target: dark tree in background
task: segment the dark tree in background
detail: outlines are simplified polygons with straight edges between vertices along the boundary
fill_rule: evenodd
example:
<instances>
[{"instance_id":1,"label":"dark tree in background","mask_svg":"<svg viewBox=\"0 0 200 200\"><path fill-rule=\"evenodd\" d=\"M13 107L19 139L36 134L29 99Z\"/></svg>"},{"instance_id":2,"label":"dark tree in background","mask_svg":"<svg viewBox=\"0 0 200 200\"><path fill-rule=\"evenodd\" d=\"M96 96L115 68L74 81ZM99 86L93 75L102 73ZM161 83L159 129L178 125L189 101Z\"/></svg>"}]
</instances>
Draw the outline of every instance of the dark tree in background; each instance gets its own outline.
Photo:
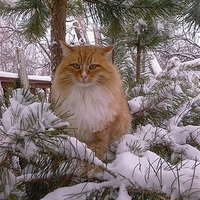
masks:
<instances>
[{"instance_id":1,"label":"dark tree in background","mask_svg":"<svg viewBox=\"0 0 200 200\"><path fill-rule=\"evenodd\" d=\"M66 29L66 15L67 0L52 0L51 7L51 49L50 47L51 53L51 58L52 72L54 72L54 71L59 64L62 58L62 52L60 47L59 40L65 41Z\"/></svg>"}]
</instances>

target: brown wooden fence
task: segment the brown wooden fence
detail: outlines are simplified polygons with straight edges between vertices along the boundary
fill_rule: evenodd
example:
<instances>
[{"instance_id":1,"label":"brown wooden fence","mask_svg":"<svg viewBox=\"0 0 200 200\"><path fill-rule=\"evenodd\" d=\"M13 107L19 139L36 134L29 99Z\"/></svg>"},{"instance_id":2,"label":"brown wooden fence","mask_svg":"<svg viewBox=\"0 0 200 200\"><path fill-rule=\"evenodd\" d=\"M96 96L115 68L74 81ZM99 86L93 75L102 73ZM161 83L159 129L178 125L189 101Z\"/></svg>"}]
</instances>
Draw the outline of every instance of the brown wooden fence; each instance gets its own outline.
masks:
<instances>
[{"instance_id":1,"label":"brown wooden fence","mask_svg":"<svg viewBox=\"0 0 200 200\"><path fill-rule=\"evenodd\" d=\"M0 71L0 83L3 90L3 95L5 99L7 105L8 101L8 96L9 98L8 91L19 87L20 87L20 83L19 79L18 74L13 73L9 73ZM38 76L28 75L29 86L32 93L36 93L36 89L41 89L44 91L45 95L50 91L51 85L51 80L50 76Z\"/></svg>"}]
</instances>

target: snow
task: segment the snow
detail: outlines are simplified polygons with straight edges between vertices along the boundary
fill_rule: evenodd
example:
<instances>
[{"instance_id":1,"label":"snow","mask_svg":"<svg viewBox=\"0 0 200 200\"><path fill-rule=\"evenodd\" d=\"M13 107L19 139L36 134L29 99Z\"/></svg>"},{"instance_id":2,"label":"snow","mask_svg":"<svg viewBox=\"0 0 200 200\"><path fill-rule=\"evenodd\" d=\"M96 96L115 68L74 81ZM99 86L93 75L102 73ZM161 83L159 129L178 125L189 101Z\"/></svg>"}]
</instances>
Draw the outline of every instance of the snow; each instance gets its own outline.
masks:
<instances>
[{"instance_id":1,"label":"snow","mask_svg":"<svg viewBox=\"0 0 200 200\"><path fill-rule=\"evenodd\" d=\"M139 24L143 26L147 26L147 24L141 17L138 21Z\"/></svg>"},{"instance_id":2,"label":"snow","mask_svg":"<svg viewBox=\"0 0 200 200\"><path fill-rule=\"evenodd\" d=\"M151 53L153 58L150 60L151 65L154 73L156 75L160 73L161 71L162 73L162 69L159 64L157 60L157 59L153 53Z\"/></svg>"},{"instance_id":3,"label":"snow","mask_svg":"<svg viewBox=\"0 0 200 200\"><path fill-rule=\"evenodd\" d=\"M137 96L139 97L136 97L128 102L132 112L132 114L139 111L142 106L144 106L144 104L142 100L144 98L141 96ZM145 106L146 108L146 105Z\"/></svg>"},{"instance_id":4,"label":"snow","mask_svg":"<svg viewBox=\"0 0 200 200\"><path fill-rule=\"evenodd\" d=\"M9 6L14 7L18 1L19 0L3 0L3 2L7 3Z\"/></svg>"},{"instance_id":5,"label":"snow","mask_svg":"<svg viewBox=\"0 0 200 200\"><path fill-rule=\"evenodd\" d=\"M124 135L120 140L115 143L116 147L116 158L107 164L98 159L92 151L83 143L61 131L59 134L50 134L57 128L69 128L70 124L61 120L51 111L49 103L41 102L35 96L21 89L14 90L13 96L10 100L10 107L3 113L0 130L0 161L5 163L6 157L6 150L8 150L20 153L28 160L39 162L39 156L41 151L51 150L57 155L62 155L73 160L71 165L81 162L83 166L86 162L103 169L93 176L103 181L96 182L89 178L87 182L59 188L52 191L42 198L42 200L87 199L93 192L98 191L102 192L105 188L109 188L110 193L107 198L122 200L128 200L132 199L129 190L144 190L166 195L171 200L180 199L199 199L200 193L200 150L197 148L200 144L200 126L188 125L183 126L182 121L183 117L190 111L191 105L200 99L200 95L192 96L188 95L184 96L184 100L180 107L171 108L174 97L181 96L185 91L183 85L190 86L190 90L199 94L200 88L195 79L199 79L199 74L187 69L192 65L196 65L200 62L195 61L193 62L181 63L177 58L173 58L168 63L167 68L154 77L149 77L149 81L142 86L135 88L137 95L128 102L130 106L133 116L148 108L159 107L157 108L173 109L173 115L161 126L156 127L148 121L143 125L137 126L133 133ZM4 181L5 191L0 193L0 198L4 198L11 193L16 190L16 185L25 180L31 180L35 177L41 177L42 171L35 173L29 169L24 169L19 177L10 170L9 170L6 176L11 178ZM170 151L169 160L165 160L162 156L155 153L151 147L156 145L161 145ZM159 97L156 92L159 84L167 86L162 88L162 101L158 101ZM59 173L65 169L65 163L61 163L58 168ZM15 164L15 168L19 167L19 162L17 158L13 158ZM46 177L51 177L53 172L49 169ZM70 174L71 170L66 170L66 174ZM48 135L51 135L51 140L48 139Z\"/></svg>"},{"instance_id":6,"label":"snow","mask_svg":"<svg viewBox=\"0 0 200 200\"><path fill-rule=\"evenodd\" d=\"M122 200L126 199L127 200L131 200L132 199L128 194L127 190L124 184L125 183L122 183L119 188L119 195L116 200Z\"/></svg>"},{"instance_id":7,"label":"snow","mask_svg":"<svg viewBox=\"0 0 200 200\"><path fill-rule=\"evenodd\" d=\"M32 80L36 80L47 81L51 81L51 77L49 76L40 76L32 75L28 75L28 78ZM6 72L0 71L0 77L9 78L14 78L14 79L18 78L18 74L9 72Z\"/></svg>"},{"instance_id":8,"label":"snow","mask_svg":"<svg viewBox=\"0 0 200 200\"><path fill-rule=\"evenodd\" d=\"M190 66L192 67L193 65L195 67L200 66L200 59L195 59L191 61L189 61L182 63L182 68L184 68Z\"/></svg>"},{"instance_id":9,"label":"snow","mask_svg":"<svg viewBox=\"0 0 200 200\"><path fill-rule=\"evenodd\" d=\"M73 199L85 200L89 194L90 193L97 189L97 190L107 186L113 185L114 183L114 181L108 181L100 184L96 183L83 183L76 186L69 187L64 188L60 188L51 193L50 193L40 200L42 200L46 199L51 200L57 200L70 199L74 200ZM88 194L83 194L86 193Z\"/></svg>"},{"instance_id":10,"label":"snow","mask_svg":"<svg viewBox=\"0 0 200 200\"><path fill-rule=\"evenodd\" d=\"M165 31L164 23L163 23L160 21L158 21L157 26L158 31L162 31L160 32Z\"/></svg>"},{"instance_id":11,"label":"snow","mask_svg":"<svg viewBox=\"0 0 200 200\"><path fill-rule=\"evenodd\" d=\"M147 24L141 17L138 21L138 23L137 21L134 26L134 30L138 36L139 35L141 34L141 30L142 28L147 26Z\"/></svg>"},{"instance_id":12,"label":"snow","mask_svg":"<svg viewBox=\"0 0 200 200\"><path fill-rule=\"evenodd\" d=\"M99 183L93 183L91 182L83 184L83 183L74 186L68 187L60 188L46 195L42 200L64 200L65 198L76 199L86 199L86 196L91 192L107 186L115 188L119 187L119 196L115 199L120 199L127 200L131 199L127 191L127 188L134 184L136 188L148 189L151 188L156 191L162 193L162 192L170 196L171 194L171 199L176 199L182 194L185 198L189 196L192 200L200 196L200 187L199 182L200 172L199 168L200 160L196 158L193 160L186 160L179 165L178 167L171 165L165 161L159 156L152 152L148 150L143 149L143 154L137 155L129 148L125 148L119 145L118 154L115 160L107 165L107 169L115 173L116 177L110 180ZM155 129L152 127L148 126L142 128L142 133L140 129L133 135L125 135L121 142L127 146L131 147L130 140L132 144L134 140L139 144L144 142L143 138L146 137L145 141L147 146L149 146L151 142L148 137L144 136L149 129ZM190 155L195 152L190 148L188 144L188 148L191 150ZM151 134L151 138L154 139L155 135ZM162 134L162 140L160 137L160 143L164 139ZM138 138L142 138L139 141ZM139 137L135 136L139 135ZM182 151L181 149L178 151ZM81 194L80 196L77 194Z\"/></svg>"}]
</instances>

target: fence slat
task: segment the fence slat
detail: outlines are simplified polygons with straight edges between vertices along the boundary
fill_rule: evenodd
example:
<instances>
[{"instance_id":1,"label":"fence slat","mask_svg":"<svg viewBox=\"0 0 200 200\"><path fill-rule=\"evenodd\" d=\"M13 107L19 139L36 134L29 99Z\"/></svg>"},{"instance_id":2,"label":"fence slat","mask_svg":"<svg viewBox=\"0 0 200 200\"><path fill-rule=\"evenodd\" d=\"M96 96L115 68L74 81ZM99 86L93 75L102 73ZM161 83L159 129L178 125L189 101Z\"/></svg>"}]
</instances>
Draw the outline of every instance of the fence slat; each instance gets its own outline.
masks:
<instances>
[{"instance_id":1,"label":"fence slat","mask_svg":"<svg viewBox=\"0 0 200 200\"><path fill-rule=\"evenodd\" d=\"M18 61L19 65L18 70L19 79L20 83L20 87L24 87L28 89L29 87L29 82L27 73L26 68L25 60L24 58L24 54L23 50L19 47L16 48L16 49Z\"/></svg>"}]
</instances>

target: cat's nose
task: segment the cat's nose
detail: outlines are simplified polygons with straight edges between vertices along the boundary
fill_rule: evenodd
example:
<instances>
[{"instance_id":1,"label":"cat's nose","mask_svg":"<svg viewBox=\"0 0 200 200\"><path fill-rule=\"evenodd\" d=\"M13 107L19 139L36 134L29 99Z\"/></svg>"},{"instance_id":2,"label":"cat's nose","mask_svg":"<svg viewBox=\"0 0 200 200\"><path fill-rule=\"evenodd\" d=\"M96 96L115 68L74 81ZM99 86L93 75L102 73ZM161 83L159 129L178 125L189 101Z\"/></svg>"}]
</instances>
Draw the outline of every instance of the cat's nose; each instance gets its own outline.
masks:
<instances>
[{"instance_id":1,"label":"cat's nose","mask_svg":"<svg viewBox=\"0 0 200 200\"><path fill-rule=\"evenodd\" d=\"M87 77L87 74L83 73L82 75L81 73L81 77L84 81Z\"/></svg>"}]
</instances>

